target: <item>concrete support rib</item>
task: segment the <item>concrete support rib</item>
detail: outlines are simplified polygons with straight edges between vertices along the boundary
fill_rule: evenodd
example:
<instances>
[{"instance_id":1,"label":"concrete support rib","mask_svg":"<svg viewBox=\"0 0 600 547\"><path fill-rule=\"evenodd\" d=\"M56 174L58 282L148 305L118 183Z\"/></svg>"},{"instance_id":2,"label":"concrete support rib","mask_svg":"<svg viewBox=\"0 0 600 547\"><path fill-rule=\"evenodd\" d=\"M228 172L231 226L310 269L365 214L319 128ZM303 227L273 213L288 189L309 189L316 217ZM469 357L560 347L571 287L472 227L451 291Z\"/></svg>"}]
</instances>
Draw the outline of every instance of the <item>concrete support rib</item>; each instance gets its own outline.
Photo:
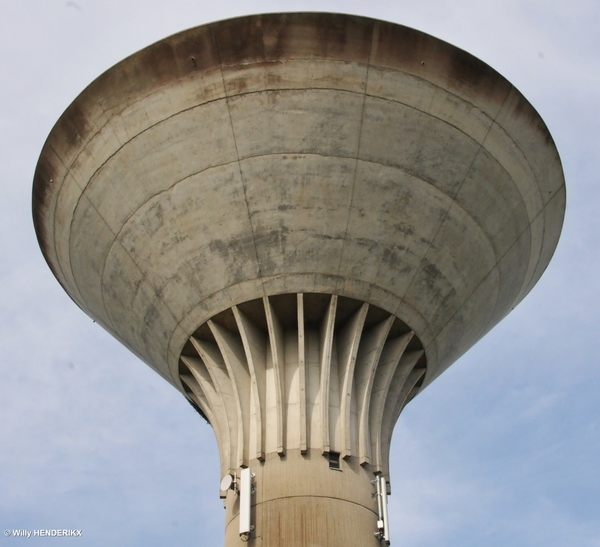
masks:
<instances>
[{"instance_id":1,"label":"concrete support rib","mask_svg":"<svg viewBox=\"0 0 600 547\"><path fill-rule=\"evenodd\" d=\"M331 364L333 344L333 336L337 303L337 295L332 295L326 314L321 322L320 335L320 391L321 435L322 437L321 450L324 455L329 452L331 444L330 437L330 424L329 393Z\"/></svg>"},{"instance_id":2,"label":"concrete support rib","mask_svg":"<svg viewBox=\"0 0 600 547\"><path fill-rule=\"evenodd\" d=\"M276 431L276 451L281 456L285 456L285 446L284 442L285 436L285 411L283 399L284 373L284 339L283 330L267 296L263 298L264 308L267 322L269 342L267 365L267 377L269 377L268 371L272 371L271 380L267 383L271 390L275 401L276 419L275 427Z\"/></svg>"},{"instance_id":3,"label":"concrete support rib","mask_svg":"<svg viewBox=\"0 0 600 547\"><path fill-rule=\"evenodd\" d=\"M266 358L266 336L235 306L233 311L243 344L250 377L250 394L251 398L250 411L250 419L251 423L249 439L252 443L253 449L252 457L260 461L264 460L265 450L264 444L265 432L265 425L264 412L266 400L265 395L266 385L265 380Z\"/></svg>"},{"instance_id":4,"label":"concrete support rib","mask_svg":"<svg viewBox=\"0 0 600 547\"><path fill-rule=\"evenodd\" d=\"M227 414L224 410L221 397L214 385L206 367L200 358L182 356L182 360L192 374L190 375L182 375L182 379L191 390L196 397L199 406L215 430L215 435L219 441L219 445L223 444L224 455L222 459L222 464L227 466L222 472L229 472L231 458L231 454L229 438L229 428Z\"/></svg>"},{"instance_id":5,"label":"concrete support rib","mask_svg":"<svg viewBox=\"0 0 600 547\"><path fill-rule=\"evenodd\" d=\"M390 388L400 361L408 344L413 336L411 332L393 340L387 341L381 354L370 395L369 430L371 434L371 453L374 459L372 463L376 472L382 472L382 438L383 418ZM414 356L417 357L417 351Z\"/></svg>"},{"instance_id":6,"label":"concrete support rib","mask_svg":"<svg viewBox=\"0 0 600 547\"><path fill-rule=\"evenodd\" d=\"M202 388L193 375L187 374L182 374L181 379L191 391L190 397L194 403L196 403L201 410L205 415L210 423L212 423L210 419L215 420L211 407L207 401ZM222 437L220 424L216 423L214 428L215 430L215 434L220 440Z\"/></svg>"},{"instance_id":7,"label":"concrete support rib","mask_svg":"<svg viewBox=\"0 0 600 547\"><path fill-rule=\"evenodd\" d=\"M351 435L353 426L350 414L352 401L354 375L357 355L361 338L362 332L368 309L368 304L363 304L343 329L338 338L338 354L340 370L340 420L339 420L341 444L341 455L344 459L352 456Z\"/></svg>"},{"instance_id":8,"label":"concrete support rib","mask_svg":"<svg viewBox=\"0 0 600 547\"><path fill-rule=\"evenodd\" d=\"M289 309L279 311L285 319L284 324L269 297L243 304L252 312L246 315L241 305L233 307L227 316L213 318L203 327L190 339L195 355L181 355L182 377L215 430L221 448L222 468L246 466L250 460L263 461L269 453L276 453L281 457L290 449L305 455L312 449L322 454L339 453L342 459L356 458L360 465L369 466L377 473L387 473L387 455L394 423L425 371L423 348L412 332L395 317L371 305L335 295L308 295L300 293L295 296L294 317ZM318 344L318 368L307 368L309 338ZM283 377L285 369L291 375L288 382L289 400L285 402ZM309 427L307 400L311 401L311 414L317 413L319 420ZM286 413L286 404L298 405L296 409ZM287 338L288 350L283 350Z\"/></svg>"},{"instance_id":9,"label":"concrete support rib","mask_svg":"<svg viewBox=\"0 0 600 547\"><path fill-rule=\"evenodd\" d=\"M371 430L369 422L369 417L371 408L372 390L382 351L395 317L391 316L369 330L365 335L365 339L360 348L360 352L357 358L358 364L356 374L356 393L358 405L358 453L361 464L368 464L371 460ZM380 420L373 425L381 424Z\"/></svg>"},{"instance_id":10,"label":"concrete support rib","mask_svg":"<svg viewBox=\"0 0 600 547\"><path fill-rule=\"evenodd\" d=\"M221 455L222 467L227 466L232 473L238 466L236 458L239 441L238 436L238 416L233 393L233 388L221 355L215 345L197 339L192 336L191 341L193 346L204 363L215 387L217 395L212 408L213 414L223 417L224 429L227 433L223 448L219 445Z\"/></svg>"},{"instance_id":11,"label":"concrete support rib","mask_svg":"<svg viewBox=\"0 0 600 547\"><path fill-rule=\"evenodd\" d=\"M241 341L229 330L209 320L208 324L222 354L232 385L238 419L237 440L237 467L247 467L249 459L250 405L250 376Z\"/></svg>"},{"instance_id":12,"label":"concrete support rib","mask_svg":"<svg viewBox=\"0 0 600 547\"><path fill-rule=\"evenodd\" d=\"M297 314L298 336L298 359L299 391L298 395L299 401L299 424L300 450L303 455L307 450L307 422L306 401L307 397L306 384L306 356L304 306L303 293L297 294Z\"/></svg>"},{"instance_id":13,"label":"concrete support rib","mask_svg":"<svg viewBox=\"0 0 600 547\"><path fill-rule=\"evenodd\" d=\"M423 351L414 351L403 355L397 368L388 391L388 396L385 403L383 417L380 427L381 434L380 441L379 457L377 463L379 470L384 474L389 475L389 453L393 429L400 412L407 402L409 393L414 388L418 381L422 379L425 373L425 368L416 368L416 366L422 356Z\"/></svg>"}]
</instances>

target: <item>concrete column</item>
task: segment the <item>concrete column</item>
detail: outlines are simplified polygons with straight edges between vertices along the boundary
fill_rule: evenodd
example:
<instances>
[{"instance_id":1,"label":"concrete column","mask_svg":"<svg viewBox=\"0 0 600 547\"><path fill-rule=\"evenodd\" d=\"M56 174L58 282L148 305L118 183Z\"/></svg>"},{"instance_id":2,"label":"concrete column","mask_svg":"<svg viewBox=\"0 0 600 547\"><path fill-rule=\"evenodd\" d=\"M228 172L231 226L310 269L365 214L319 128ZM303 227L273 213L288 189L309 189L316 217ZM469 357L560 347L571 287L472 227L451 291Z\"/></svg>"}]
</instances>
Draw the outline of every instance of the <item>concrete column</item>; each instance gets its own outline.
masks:
<instances>
[{"instance_id":1,"label":"concrete column","mask_svg":"<svg viewBox=\"0 0 600 547\"><path fill-rule=\"evenodd\" d=\"M244 545L260 547L379 547L380 543L374 535L377 529L377 503L374 497L375 486L370 483L375 477L370 466L361 466L355 457L340 460L340 470L330 469L328 459L315 450L308 451L304 456L297 448L289 451L282 459L276 454L269 454L264 461L252 460L250 467L255 476L254 483L256 490L252 497L252 523L255 527L248 542L243 542L239 535L239 496L232 490L227 491L225 547L240 547Z\"/></svg>"}]
</instances>

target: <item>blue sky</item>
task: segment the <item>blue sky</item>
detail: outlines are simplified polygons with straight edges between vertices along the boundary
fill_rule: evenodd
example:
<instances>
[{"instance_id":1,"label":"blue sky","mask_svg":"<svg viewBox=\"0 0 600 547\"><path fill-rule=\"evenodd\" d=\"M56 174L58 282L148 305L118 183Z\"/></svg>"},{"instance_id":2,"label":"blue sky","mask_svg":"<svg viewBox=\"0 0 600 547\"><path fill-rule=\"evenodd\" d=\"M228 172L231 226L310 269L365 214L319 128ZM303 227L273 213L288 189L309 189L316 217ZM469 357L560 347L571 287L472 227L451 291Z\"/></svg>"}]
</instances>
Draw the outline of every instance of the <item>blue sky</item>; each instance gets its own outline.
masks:
<instances>
[{"instance_id":1,"label":"blue sky","mask_svg":"<svg viewBox=\"0 0 600 547\"><path fill-rule=\"evenodd\" d=\"M120 545L222 545L224 514L218 495L219 474L216 445L211 428L198 417L184 398L83 314L64 293L44 263L33 232L30 201L33 172L45 138L64 109L93 79L124 57L176 31L224 18L257 12L311 10L357 13L415 27L471 52L503 74L530 100L550 128L563 162L567 184L567 212L563 234L553 261L537 286L513 313L408 406L397 425L392 450L392 545L405 547L482 546L600 547L600 386L599 347L600 151L600 4L595 0L549 0L291 1L261 1L123 0L0 0L0 289L0 546L26 540L3 537L3 529L75 528L83 530L83 538L30 538L34 544L91 546Z\"/></svg>"}]
</instances>

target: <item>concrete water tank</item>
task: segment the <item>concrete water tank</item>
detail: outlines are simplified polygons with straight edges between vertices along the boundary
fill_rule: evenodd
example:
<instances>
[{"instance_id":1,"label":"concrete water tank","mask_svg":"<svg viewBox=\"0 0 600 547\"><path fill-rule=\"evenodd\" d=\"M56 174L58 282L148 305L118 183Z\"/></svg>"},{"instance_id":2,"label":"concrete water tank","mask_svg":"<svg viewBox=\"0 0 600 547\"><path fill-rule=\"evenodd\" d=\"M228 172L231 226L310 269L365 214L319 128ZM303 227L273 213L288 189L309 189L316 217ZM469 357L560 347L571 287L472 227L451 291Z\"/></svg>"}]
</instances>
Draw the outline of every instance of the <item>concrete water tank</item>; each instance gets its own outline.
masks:
<instances>
[{"instance_id":1,"label":"concrete water tank","mask_svg":"<svg viewBox=\"0 0 600 547\"><path fill-rule=\"evenodd\" d=\"M184 395L213 426L219 447L226 518L226 545L366 546L389 542L385 505L390 476L388 460L392 430L402 408L525 298L547 266L559 239L565 206L564 178L557 150L545 124L529 102L502 75L469 54L421 32L395 24L354 16L319 13L255 15L204 25L167 38L131 56L103 74L78 96L53 128L40 157L34 180L33 215L40 246L53 273L77 305Z\"/></svg>"}]
</instances>

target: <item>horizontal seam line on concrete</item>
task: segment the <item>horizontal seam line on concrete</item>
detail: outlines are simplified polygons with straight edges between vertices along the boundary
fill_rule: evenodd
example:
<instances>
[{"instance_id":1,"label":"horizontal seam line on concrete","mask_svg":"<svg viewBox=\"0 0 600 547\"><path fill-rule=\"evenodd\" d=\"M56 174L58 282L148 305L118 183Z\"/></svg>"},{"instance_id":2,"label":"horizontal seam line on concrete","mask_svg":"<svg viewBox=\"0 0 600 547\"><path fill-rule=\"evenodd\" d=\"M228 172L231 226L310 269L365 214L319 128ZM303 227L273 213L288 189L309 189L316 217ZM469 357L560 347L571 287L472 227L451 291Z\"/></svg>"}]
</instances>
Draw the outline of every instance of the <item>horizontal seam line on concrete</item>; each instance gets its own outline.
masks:
<instances>
[{"instance_id":1,"label":"horizontal seam line on concrete","mask_svg":"<svg viewBox=\"0 0 600 547\"><path fill-rule=\"evenodd\" d=\"M477 286L475 289L463 303L441 328L438 331L425 349L427 349L437 338L448 325L455 315L466 305L473 295L497 267L498 265L509 252L531 225L538 217L544 213L546 206L544 206L538 213L531 222L518 236L513 243L497 261L495 265L490 270ZM517 294L519 296L523 288L525 280L523 280ZM557 189L554 196L549 200L548 204L560 193ZM485 327L482 331L488 330L489 323L489 319L485 326ZM492 315L496 312L497 302L491 314ZM541 256L541 252L540 255L536 264L539 264L539 260ZM534 273L538 266L535 266ZM565 186L564 183L561 188Z\"/></svg>"},{"instance_id":2,"label":"horizontal seam line on concrete","mask_svg":"<svg viewBox=\"0 0 600 547\"><path fill-rule=\"evenodd\" d=\"M285 496L269 499L269 500L253 502L252 507L256 508L256 507L278 501L288 499L296 499L300 498L305 499L327 499L349 504L366 510L376 516L377 516L377 511L369 508L357 502L341 498L330 496L306 495L301 495L297 496ZM239 515L235 513L226 523L226 527L230 525Z\"/></svg>"},{"instance_id":3,"label":"horizontal seam line on concrete","mask_svg":"<svg viewBox=\"0 0 600 547\"><path fill-rule=\"evenodd\" d=\"M87 190L91 182L102 168L127 145L149 130L179 115L197 108L220 101L225 101L228 106L229 99L234 99L239 96L272 92L278 91L282 92L295 91L336 91L356 95L363 95L364 99L368 97L404 105L406 107L436 119L459 131L471 140L477 143L480 149L483 147L483 143L487 137L492 126L496 123L495 120L490 118L491 122L484 138L480 144L472 137L453 124L449 122L413 106L396 100L369 94L366 93L366 82L365 85L365 92L361 93L356 91L347 90L336 88L329 88L325 87L321 88L287 88L267 89L238 94L234 96L228 96L225 89L225 82L223 79L223 90L224 96L192 106L166 117L152 125L147 127L135 135L123 144L116 150L96 169L83 188L77 203L73 209L73 214L71 218L71 227L69 233L71 232L72 225L77 208L78 208L80 199ZM504 131L516 147L523 155L533 174L536 181L539 193L541 194L541 190L537 181L534 170L526 156L516 142ZM477 108L475 105L435 84L430 84L435 87L449 94L457 97L465 103ZM104 125L98 128L91 138L86 141L86 145L104 129L109 122L107 121ZM54 232L53 237L53 245L55 249L55 253L60 268L64 275L56 247L56 235ZM63 188L65 177L64 177L58 190L57 197L54 204L54 210L57 207L59 196ZM77 160L83 151L83 147L68 167L64 166L70 173L71 167ZM502 167L502 165L497 158L494 157L492 153L488 151L491 157ZM502 126L495 124L500 128L502 129ZM74 277L71 267L71 275ZM51 143L49 147L53 148ZM69 248L70 246L70 237L69 239ZM103 113L107 112L103 109ZM114 133L116 138L116 133ZM58 156L55 151L56 156ZM80 188L82 187L78 184Z\"/></svg>"},{"instance_id":4,"label":"horizontal seam line on concrete","mask_svg":"<svg viewBox=\"0 0 600 547\"><path fill-rule=\"evenodd\" d=\"M110 245L105 258L109 256L112 248L118 240L120 235L128 223L143 206L160 194L170 191L178 184L186 180L199 174L212 169L216 169L234 164L239 160L232 160L232 161L208 167L205 169L189 175L178 181L168 188L156 193L151 196L143 203L130 215L114 238ZM450 196L429 182L413 175L401 168L397 167L392 167L408 174L418 180L430 185L437 191L451 199ZM283 156L291 154L290 152L278 152L280 153L267 154L263 154L255 156L250 156L239 161L249 160L260 157L275 156ZM101 289L102 301L104 302L105 269L106 263L106 259L103 264L101 276L100 275L101 284L100 291ZM311 156L319 156L328 158L331 157L352 160L356 158L341 156L326 155L311 153L302 155ZM128 251L126 251L130 256L131 260L135 263L140 272L149 284L149 280L138 263L133 258ZM480 229L485 234L477 220L470 215L461 205L457 204L473 221ZM97 210L94 204L91 201L90 204L98 214L99 218L107 225L108 229L112 232L109 226ZM106 305L104 305L105 313L114 330L114 325L111 317L107 310ZM159 287L155 287L150 283L156 293L165 287L167 283L163 283ZM380 163L362 159L358 161L379 165L384 165ZM398 297L403 301L405 305L409 305L404 297ZM378 286L375 278L371 284ZM176 319L172 311L167 307L171 315ZM183 266L188 265L190 261L186 261ZM397 310L391 313L397 314ZM168 362L168 353L166 358Z\"/></svg>"},{"instance_id":5,"label":"horizontal seam line on concrete","mask_svg":"<svg viewBox=\"0 0 600 547\"><path fill-rule=\"evenodd\" d=\"M403 105L414 110L436 119L456 129L470 139L476 142L472 137L453 124L445 120L406 103L392 99L366 93L339 88L327 87L312 87L295 88L292 87L288 88L266 88L261 90L239 93L233 96L227 96L225 89L223 90L224 96L213 99L185 108L164 118L145 128L131 138L124 142L119 141L121 146L112 153L106 159L94 172L82 190L82 194L86 190L89 183L100 169L107 163L121 150L140 136L155 127L171 119L189 111L217 102L243 96L256 94L277 92L300 91L325 91L329 92L334 91L378 99ZM109 119L105 124L97 128L93 135L83 145L84 147L103 131L110 121ZM78 159L84 149L83 147L66 169L70 171L72 166ZM58 192L58 194L62 189L64 182L64 177ZM476 106L468 101L462 101L476 108ZM123 111L112 117L121 116ZM434 86L443 90L440 86Z\"/></svg>"},{"instance_id":6,"label":"horizontal seam line on concrete","mask_svg":"<svg viewBox=\"0 0 600 547\"><path fill-rule=\"evenodd\" d=\"M423 255L418 268L416 270L406 290L403 295L404 300L417 276L418 271L423 264L435 240L443 225L447 220L448 214L452 207L456 202L456 197L459 193L477 158L483 147L485 141L495 122L495 117L487 130L486 134L478 148L465 175L454 196L450 205L446 211L427 249ZM458 309L445 324L443 328L448 325L449 322L471 297L483 282L495 268L498 263L498 260L494 249L492 245L492 252L497 263L490 270ZM436 377L432 367L427 367L425 379L423 383L427 381L428 376ZM429 343L424 349L426 351L432 343L436 342L437 348L437 337L441 331L440 329L432 338ZM496 113L496 117L500 113L510 94L510 89L506 95L502 104ZM433 312L432 317L441 305L440 303ZM496 296L497 300L500 288L498 288ZM418 395L422 388L417 391Z\"/></svg>"},{"instance_id":7,"label":"horizontal seam line on concrete","mask_svg":"<svg viewBox=\"0 0 600 547\"><path fill-rule=\"evenodd\" d=\"M406 72L389 67L381 65L373 65L374 68L397 72L400 73L405 74L420 81L426 82L428 84L436 88L437 89L441 89L448 94L458 98L462 100L463 102L481 110L474 104L455 94L437 84L409 72ZM214 99L210 101L206 101L205 103L201 103L192 107L183 110L176 114L174 114L156 123L160 123L171 117L175 116L184 111L217 101L227 97L225 88L223 90L224 96L217 99ZM164 92L164 90L170 88L170 82L168 85L166 84L157 89L152 92L147 94L142 97L142 100L156 93ZM108 122L98 128L96 132L86 142L86 144L90 142L96 135L102 131L102 129L110 122L106 121ZM56 204L58 200L58 195L62 189L64 181L64 177L62 182L61 180L61 186L58 191L57 198L55 201L55 207L56 209ZM366 67L371 65L369 58L368 63L354 63L360 66L364 66ZM330 60L326 60L322 62L335 62L348 63L352 61L345 61L341 60L337 61ZM188 79L192 79L195 77L188 75L181 78L181 80ZM519 146L514 142L512 138L511 139L516 147L523 153ZM78 154L75 158L71 163L71 165L76 161L80 154ZM221 74L222 74L224 66L223 64L220 64ZM334 90L338 88L313 88L316 89L329 89ZM122 109L117 115L121 115L126 109ZM103 115L109 110L102 109ZM55 250L55 254L58 256L55 245L54 244ZM309 58L307 60L315 61L315 59ZM393 101L402 104L406 104L399 101ZM136 103L132 103L127 106L129 107ZM528 160L527 161L531 169L532 167ZM405 105L411 108L415 108L409 105ZM310 88L298 88L301 89L312 89ZM305 60L302 58L298 58L298 60ZM234 65L224 65L227 66L236 66ZM355 93L357 92L348 91L351 93ZM254 63L248 63L249 66ZM148 129L153 126L148 127L144 131ZM125 143L120 147L122 148L126 143ZM525 154L522 155L527 159ZM281 61L273 61L274 63ZM223 84L225 80L222 78ZM511 88L515 88L511 84ZM537 177L535 177L536 181L537 183ZM539 190L539 184L537 184L538 188ZM129 142L133 139L129 139L131 140L126 142ZM387 100L392 100L390 99L384 99ZM293 89L292 87L288 89ZM344 91L343 89L339 91ZM419 110L418 108L414 110ZM67 169L70 170L70 167ZM431 114L427 114L431 116Z\"/></svg>"},{"instance_id":8,"label":"horizontal seam line on concrete","mask_svg":"<svg viewBox=\"0 0 600 547\"><path fill-rule=\"evenodd\" d=\"M168 117L164 118L155 124L144 129L144 130L133 137L128 141L121 145L121 147L116 151L99 167L86 184L86 187L82 191L81 197L85 192L90 182L95 176L97 172L125 146L131 142L140 135L145 132L159 124L166 121L187 111L192 110L211 103L223 100L227 100L231 97L225 96L202 103L180 111ZM361 93L354 91L336 88L328 88L325 87L321 88L289 88L281 89L281 88L272 90L266 89L254 92L249 92L245 94L261 93L277 91L283 92L292 91L304 91L308 90L313 91L337 91L343 93L347 93L351 94L360 95ZM370 97L380 99L386 101L398 103L403 105L416 111L422 112L427 115L433 118L437 119L446 124L453 127L459 131L464 134L464 132L449 122L438 117L425 112L411 105L407 105L407 104L400 101L374 95L363 93L364 97ZM98 135L107 124L105 124L97 130L95 134L86 142L90 142L96 135ZM457 96L443 88L425 80L423 80L429 83L433 86L437 88L441 89L446 93ZM60 188L59 189L59 195L64 185L64 177ZM58 258L58 254L56 251L56 235L54 239L55 252ZM461 97L456 96L460 99L465 103L472 104L468 101L466 101ZM80 154L78 154L71 164L72 166L78 158ZM57 204L58 200L58 195L55 201L55 209ZM76 288L81 295L79 288L76 282ZM474 140L469 135L465 134L469 139ZM79 202L74 209L74 213L80 203ZM383 165L387 165L379 162L371 162L376 163ZM59 266L62 272L62 267L59 260ZM515 142L515 146L522 152L516 143ZM492 125L497 122L492 119ZM413 77L418 78L418 77L411 74L410 76ZM75 215L73 214L71 226ZM527 162L531 169L531 163L530 165L528 160ZM246 95L244 94L239 94L235 96ZM245 159L253 156L247 156ZM535 186L538 186L538 192L539 190L539 184ZM69 248L70 246L70 237L69 239ZM499 123L497 127L501 127ZM493 158L499 163L495 157ZM534 175L535 178L535 173L532 168ZM72 271L73 279L75 279ZM370 161L368 160L360 160L363 161ZM511 137L511 141L514 142ZM330 157L331 155L325 156ZM70 168L67 169L70 171ZM146 95L148 96L152 94ZM102 112L106 112L105 110ZM488 130L489 133L489 127ZM537 176L536 179L537 182ZM64 276L64 270L63 273Z\"/></svg>"},{"instance_id":9,"label":"horizontal seam line on concrete","mask_svg":"<svg viewBox=\"0 0 600 547\"><path fill-rule=\"evenodd\" d=\"M127 218L113 239L108 251L107 256L110 254L110 250L125 228L130 221L145 205L156 197L172 190L179 184L202 173L213 169L217 169L245 161L265 157L271 157L292 155L315 156L326 158L331 158L351 160L357 159L349 156L331 155L327 155L316 153L305 153L301 154L289 152L276 152L278 153L261 154L253 156L248 156L239 160L235 159L231 161L207 167L199 171L192 173L181 179L175 182L170 186L150 196L135 209ZM452 197L429 181L413 174L401 167L392 166L369 160L359 158L358 161L363 162L368 164L379 165L400 171L430 186L436 191L452 200ZM456 203L457 207L464 211L467 216L472 219L473 223L479 227L481 231L485 234L482 225L461 205ZM90 200L90 203L112 232L112 230ZM102 269L101 279L104 279L105 262ZM491 240L486 234L486 239Z\"/></svg>"},{"instance_id":10,"label":"horizontal seam line on concrete","mask_svg":"<svg viewBox=\"0 0 600 547\"><path fill-rule=\"evenodd\" d=\"M413 317L416 315L420 316L423 322L427 324L427 328L431 331L429 324L418 310L414 309L412 305L402 300L400 296L395 296L404 303L404 305L413 311ZM199 325L196 325L191 333L186 333L186 342L198 327L208 321L213 315L203 318ZM168 343L168 352L176 358L176 362L174 364L176 367L180 356L179 354L175 355L171 349L173 337L171 336ZM213 297L221 292L237 285L236 284L218 290L206 296L204 300ZM293 272L289 275L326 275L321 272L304 272L300 274L297 272ZM184 322L185 318L181 318L173 330L172 335L176 332L180 325ZM281 277L282 274L274 274L276 275L269 276L263 279L271 279ZM396 312L385 309L387 312L396 317L402 318L396 315ZM367 284L381 288L372 283L365 281ZM197 307L197 306L189 310L187 315ZM344 291L339 291L336 293L326 293L329 294L337 294ZM378 303L376 307L381 307ZM240 301L236 304L242 303ZM310 290L305 292L311 292ZM169 355L167 355L168 360Z\"/></svg>"}]
</instances>

